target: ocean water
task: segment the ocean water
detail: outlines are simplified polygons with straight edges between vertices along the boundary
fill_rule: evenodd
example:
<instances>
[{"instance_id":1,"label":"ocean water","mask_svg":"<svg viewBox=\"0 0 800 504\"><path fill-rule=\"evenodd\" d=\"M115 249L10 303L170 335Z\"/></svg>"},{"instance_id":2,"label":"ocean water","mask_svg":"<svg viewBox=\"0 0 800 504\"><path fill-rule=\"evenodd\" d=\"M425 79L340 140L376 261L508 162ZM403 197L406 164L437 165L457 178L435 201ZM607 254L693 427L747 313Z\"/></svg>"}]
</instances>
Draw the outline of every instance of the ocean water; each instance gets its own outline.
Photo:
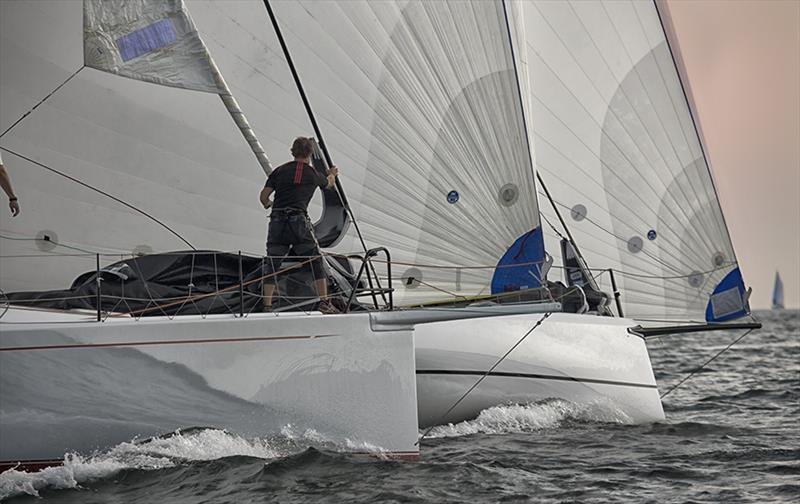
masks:
<instances>
[{"instance_id":1,"label":"ocean water","mask_svg":"<svg viewBox=\"0 0 800 504\"><path fill-rule=\"evenodd\" d=\"M765 328L753 333L664 399L666 422L647 425L632 425L606 405L580 406L556 400L533 404L500 406L484 411L476 420L435 428L423 442L422 461L404 462L348 455L317 432L295 432L289 427L272 439L248 440L220 431L197 431L142 445L128 442L93 456L65 455L65 465L32 473L9 471L0 476L0 498L12 502L103 503L388 502L800 502L800 311L756 313ZM669 336L650 342L651 357L662 392L739 335L733 332Z\"/></svg>"}]
</instances>

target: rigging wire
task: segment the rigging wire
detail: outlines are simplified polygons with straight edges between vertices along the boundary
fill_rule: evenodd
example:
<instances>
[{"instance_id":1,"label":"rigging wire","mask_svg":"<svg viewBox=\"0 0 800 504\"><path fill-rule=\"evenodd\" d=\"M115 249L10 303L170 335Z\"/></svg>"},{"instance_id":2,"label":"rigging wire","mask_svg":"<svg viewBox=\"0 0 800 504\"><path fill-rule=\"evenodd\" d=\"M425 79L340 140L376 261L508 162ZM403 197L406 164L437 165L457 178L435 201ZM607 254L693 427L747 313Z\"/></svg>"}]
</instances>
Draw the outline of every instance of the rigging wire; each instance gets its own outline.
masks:
<instances>
[{"instance_id":1,"label":"rigging wire","mask_svg":"<svg viewBox=\"0 0 800 504\"><path fill-rule=\"evenodd\" d=\"M83 64L65 80L20 117L1 134L0 135L0 139L9 132L28 116L37 108L52 96L59 90L76 76L80 72L85 68L85 64Z\"/></svg>"},{"instance_id":2,"label":"rigging wire","mask_svg":"<svg viewBox=\"0 0 800 504\"><path fill-rule=\"evenodd\" d=\"M502 363L509 354L515 349L532 333L553 313L549 312L543 315L508 351L502 356L456 401L439 419L440 422L463 401L498 365ZM419 445L435 427L435 425L431 425L420 437L414 445Z\"/></svg>"},{"instance_id":3,"label":"rigging wire","mask_svg":"<svg viewBox=\"0 0 800 504\"><path fill-rule=\"evenodd\" d=\"M692 377L703 369L709 364L727 351L740 341L750 334L755 329L751 328L746 331L741 335L698 367L692 371L686 376L660 396L660 399L662 399L678 388Z\"/></svg>"},{"instance_id":4,"label":"rigging wire","mask_svg":"<svg viewBox=\"0 0 800 504\"><path fill-rule=\"evenodd\" d=\"M4 147L0 147L0 149L63 177L113 200L134 211L146 217L161 226L179 239L193 250L197 250L193 245L177 232L169 226L157 218L132 204L129 203L100 189L58 170L8 148Z\"/></svg>"}]
</instances>

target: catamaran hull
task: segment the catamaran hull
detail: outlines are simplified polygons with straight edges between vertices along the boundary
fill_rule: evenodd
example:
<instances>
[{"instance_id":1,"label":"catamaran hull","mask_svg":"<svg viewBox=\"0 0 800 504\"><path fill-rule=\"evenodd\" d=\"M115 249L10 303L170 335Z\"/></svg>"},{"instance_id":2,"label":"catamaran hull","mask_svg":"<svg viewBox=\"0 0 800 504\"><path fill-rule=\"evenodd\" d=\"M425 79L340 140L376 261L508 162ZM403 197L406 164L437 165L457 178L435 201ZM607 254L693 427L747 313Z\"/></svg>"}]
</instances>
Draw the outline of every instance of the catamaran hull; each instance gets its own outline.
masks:
<instances>
[{"instance_id":1,"label":"catamaran hull","mask_svg":"<svg viewBox=\"0 0 800 504\"><path fill-rule=\"evenodd\" d=\"M383 452L391 457L418 457L413 338L411 329L372 331L368 314L326 316L318 314L260 314L245 318L222 316L108 320L101 323L73 314L11 309L3 318L0 335L0 470L21 463L28 466L53 464L70 452L86 454L137 438L141 440L192 427L223 429L247 438L276 436L288 428L299 437L311 429L335 446L354 452Z\"/></svg>"},{"instance_id":2,"label":"catamaran hull","mask_svg":"<svg viewBox=\"0 0 800 504\"><path fill-rule=\"evenodd\" d=\"M664 420L664 414L644 338L628 331L636 323L625 319L558 313L553 313L490 372L493 365L521 339L542 318L542 314L512 315L486 319L460 320L417 325L415 332L418 407L420 427L473 419L484 409L501 404L515 404L557 399L598 408L599 417L634 423L643 423ZM482 382L448 413L449 409L483 376Z\"/></svg>"},{"instance_id":3,"label":"catamaran hull","mask_svg":"<svg viewBox=\"0 0 800 504\"><path fill-rule=\"evenodd\" d=\"M88 321L86 315L12 309L4 315L0 340L0 469L19 462L31 466L56 462L67 452L89 453L135 438L143 439L192 427L221 428L243 436L270 436L291 425L295 433L312 429L353 452L380 449L393 456L417 457L417 427L467 420L489 407L510 403L526 403L555 398L609 409L616 419L638 423L662 420L664 416L644 340L627 329L635 324L631 320L553 313L523 339L543 314L492 315L494 309L467 320L476 313L432 311L327 316L302 314L256 315L243 319L227 316L132 319L110 319L102 323ZM485 374L483 381L449 412L450 408ZM521 343L487 375L492 366L521 339Z\"/></svg>"}]
</instances>

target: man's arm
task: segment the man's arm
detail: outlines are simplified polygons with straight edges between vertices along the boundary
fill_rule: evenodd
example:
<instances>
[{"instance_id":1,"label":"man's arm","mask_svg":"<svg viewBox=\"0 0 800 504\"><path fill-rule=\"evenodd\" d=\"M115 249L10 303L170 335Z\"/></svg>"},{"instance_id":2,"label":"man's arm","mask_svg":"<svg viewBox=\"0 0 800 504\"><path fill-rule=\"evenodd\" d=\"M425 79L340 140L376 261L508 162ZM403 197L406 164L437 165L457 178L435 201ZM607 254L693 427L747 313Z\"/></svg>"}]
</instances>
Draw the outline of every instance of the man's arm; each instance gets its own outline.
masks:
<instances>
[{"instance_id":1,"label":"man's arm","mask_svg":"<svg viewBox=\"0 0 800 504\"><path fill-rule=\"evenodd\" d=\"M9 207L12 213L12 216L17 216L20 212L18 201L18 199L14 193L9 177L2 163L0 163L0 186L9 198Z\"/></svg>"},{"instance_id":2,"label":"man's arm","mask_svg":"<svg viewBox=\"0 0 800 504\"><path fill-rule=\"evenodd\" d=\"M272 187L266 186L261 190L259 197L262 205L265 209L269 209L271 207L272 203L269 198L274 190Z\"/></svg>"}]
</instances>

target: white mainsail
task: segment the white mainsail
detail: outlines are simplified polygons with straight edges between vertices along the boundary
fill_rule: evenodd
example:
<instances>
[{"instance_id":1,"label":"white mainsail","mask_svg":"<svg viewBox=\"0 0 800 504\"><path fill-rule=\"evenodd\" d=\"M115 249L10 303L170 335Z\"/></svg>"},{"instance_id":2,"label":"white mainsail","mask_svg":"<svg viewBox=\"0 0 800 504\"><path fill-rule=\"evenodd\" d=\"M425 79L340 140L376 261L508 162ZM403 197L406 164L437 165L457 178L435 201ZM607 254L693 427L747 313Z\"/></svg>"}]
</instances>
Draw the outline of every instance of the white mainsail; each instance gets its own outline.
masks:
<instances>
[{"instance_id":1,"label":"white mainsail","mask_svg":"<svg viewBox=\"0 0 800 504\"><path fill-rule=\"evenodd\" d=\"M746 312L746 296L701 144L655 6L647 2L273 2L274 11L334 162L341 167L343 184L368 246L387 246L393 254L395 283L401 303L443 299L538 286L543 250L532 155L591 268L614 268L627 315L640 318L725 320ZM145 84L86 69L0 140L21 196L38 204L14 221L2 215L2 287L7 290L57 288L92 265L93 258L52 258L52 267L12 256L83 250L126 253L194 248L262 252L265 218L254 197L263 182L223 108L210 95ZM279 157L294 136L313 132L262 1L187 2L197 29L268 151ZM4 129L83 64L82 2L2 2L2 71L0 75L0 126ZM335 250L352 253L362 248L352 230ZM558 242L547 242L548 252L559 256ZM529 260L524 268L494 268ZM545 204L542 213L556 223L552 210ZM606 275L600 285L610 291Z\"/></svg>"},{"instance_id":2,"label":"white mainsail","mask_svg":"<svg viewBox=\"0 0 800 504\"><path fill-rule=\"evenodd\" d=\"M491 292L495 265L514 241L539 227L534 180L503 3L484 2L423 3L415 2L280 2L273 5L333 159L342 169L342 181L369 246L388 245L400 277L407 280L397 297L412 301ZM60 243L91 251L167 250L187 247L176 235L198 248L263 250L263 216L254 197L260 184L220 108L201 95L125 81L86 69L3 139L0 145L65 172L158 218L163 226L88 189L66 181L23 159L11 159L26 174L16 178L20 191L45 202L23 219L1 222L4 235L31 240L41 229ZM242 99L255 130L269 152L282 153L293 136L310 133L307 119L262 2L189 2L195 25L234 92ZM53 16L61 17L60 29L78 28L79 3L2 5L11 14L2 18L36 17L28 33L2 29L3 46L13 64L3 75L3 110L0 125L8 125L25 110L4 105L19 99L30 107L80 65L74 51L83 45L74 38L56 58L48 55L53 45L43 43ZM3 278L6 289L43 288L31 283L32 273L16 266ZM36 253L47 241L4 241L4 252ZM89 265L69 267L59 263L66 277L50 276L47 283L65 282ZM46 75L47 85L29 86L30 66ZM340 251L359 251L360 245L353 236L339 244ZM25 61L15 68L13 60L21 56ZM481 268L459 270L453 266Z\"/></svg>"},{"instance_id":3,"label":"white mainsail","mask_svg":"<svg viewBox=\"0 0 800 504\"><path fill-rule=\"evenodd\" d=\"M85 252L125 253L189 249L243 250L258 254L263 251L266 221L256 198L265 178L217 96L151 84L85 68L0 140L4 158L22 200L31 202L17 219L0 214L0 287L6 291L62 288L83 271L94 268L93 257L64 257ZM8 127L84 64L83 1L32 2L0 2L0 132ZM242 2L227 4L189 3L210 27L210 51L221 55L217 62L246 109L254 108L250 118L269 152L289 154L287 146L294 135L311 132L283 60L274 65L269 77L286 86L284 94L270 89L269 104L259 104L260 86L251 86L250 76L259 65L264 46L250 43L237 47L242 40L251 41L233 22L217 24L220 11L268 34L275 44L262 3ZM218 46L217 38L238 50L225 51ZM286 117L301 117L300 123L287 126ZM221 38L226 32L237 36Z\"/></svg>"},{"instance_id":4,"label":"white mainsail","mask_svg":"<svg viewBox=\"0 0 800 504\"><path fill-rule=\"evenodd\" d=\"M489 293L496 263L517 238L539 226L533 175L503 4L499 2L361 2L272 2L286 42L335 162L346 168L344 175L349 198L368 244L388 246L402 281L398 295L404 302Z\"/></svg>"},{"instance_id":5,"label":"white mainsail","mask_svg":"<svg viewBox=\"0 0 800 504\"><path fill-rule=\"evenodd\" d=\"M707 163L656 6L653 2L625 0L597 2L566 1L560 2L534 1L521 4L526 29L536 165L590 267L614 269L621 290L625 315L637 318L720 321L748 312L741 277ZM550 231L547 250L558 256L557 237ZM552 208L542 204L543 215L558 226ZM608 274L598 279L609 292Z\"/></svg>"}]
</instances>

